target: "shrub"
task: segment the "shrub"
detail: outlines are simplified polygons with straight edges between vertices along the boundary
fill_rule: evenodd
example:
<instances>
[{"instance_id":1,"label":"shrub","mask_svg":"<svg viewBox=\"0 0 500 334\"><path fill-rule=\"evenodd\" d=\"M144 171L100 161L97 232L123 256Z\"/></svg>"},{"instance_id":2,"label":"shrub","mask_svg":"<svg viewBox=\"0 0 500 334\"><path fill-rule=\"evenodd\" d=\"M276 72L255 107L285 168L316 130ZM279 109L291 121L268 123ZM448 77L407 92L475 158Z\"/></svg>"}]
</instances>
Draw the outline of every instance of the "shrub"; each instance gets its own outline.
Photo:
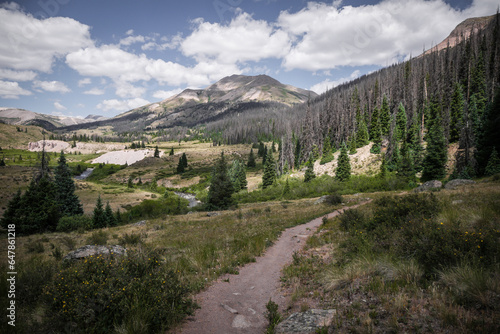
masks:
<instances>
[{"instance_id":1,"label":"shrub","mask_svg":"<svg viewBox=\"0 0 500 334\"><path fill-rule=\"evenodd\" d=\"M194 311L195 303L187 297L188 290L181 284L177 275L172 271L167 269L158 252L152 251L137 251L128 253L128 257L118 257L100 256L87 258L59 271L46 289L45 294L50 311L50 325L54 331L63 332L84 328L87 333L108 333L114 328L118 330L129 329L141 327L144 332L153 333L164 331Z\"/></svg>"},{"instance_id":2,"label":"shrub","mask_svg":"<svg viewBox=\"0 0 500 334\"><path fill-rule=\"evenodd\" d=\"M108 240L108 233L102 230L101 230L93 232L88 238L87 237L86 243L92 245L106 245Z\"/></svg>"},{"instance_id":3,"label":"shrub","mask_svg":"<svg viewBox=\"0 0 500 334\"><path fill-rule=\"evenodd\" d=\"M70 216L62 217L59 221L57 226L56 231L61 232L67 232L79 230L89 230L92 224L92 218L86 215L78 215L76 216Z\"/></svg>"},{"instance_id":4,"label":"shrub","mask_svg":"<svg viewBox=\"0 0 500 334\"><path fill-rule=\"evenodd\" d=\"M343 202L343 199L341 195L337 194L331 194L333 195L328 195L326 198L325 203L332 205L342 204L341 203Z\"/></svg>"},{"instance_id":5,"label":"shrub","mask_svg":"<svg viewBox=\"0 0 500 334\"><path fill-rule=\"evenodd\" d=\"M267 318L269 322L269 324L266 333L270 334L275 332L275 328L281 321L281 316L278 309L278 304L274 302L270 299L269 301L266 305L267 312L266 313Z\"/></svg>"},{"instance_id":6,"label":"shrub","mask_svg":"<svg viewBox=\"0 0 500 334\"><path fill-rule=\"evenodd\" d=\"M132 234L134 233L129 234L125 233L120 239L119 237L119 244L123 246L130 245L136 245L142 242L142 239L140 235L138 234Z\"/></svg>"},{"instance_id":7,"label":"shrub","mask_svg":"<svg viewBox=\"0 0 500 334\"><path fill-rule=\"evenodd\" d=\"M43 242L40 240L33 241L29 240L26 246L27 248L28 253L43 253L45 249L44 248Z\"/></svg>"}]
</instances>

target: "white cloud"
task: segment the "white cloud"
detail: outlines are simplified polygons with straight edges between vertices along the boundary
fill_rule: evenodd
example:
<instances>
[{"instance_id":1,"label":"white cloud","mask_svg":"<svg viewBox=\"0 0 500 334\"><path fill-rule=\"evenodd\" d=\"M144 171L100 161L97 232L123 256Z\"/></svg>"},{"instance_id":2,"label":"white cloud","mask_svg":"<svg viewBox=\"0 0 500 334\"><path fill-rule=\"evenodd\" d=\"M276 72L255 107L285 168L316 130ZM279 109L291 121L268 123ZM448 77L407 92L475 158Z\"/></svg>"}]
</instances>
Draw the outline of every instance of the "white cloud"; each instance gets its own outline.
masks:
<instances>
[{"instance_id":1,"label":"white cloud","mask_svg":"<svg viewBox=\"0 0 500 334\"><path fill-rule=\"evenodd\" d=\"M91 82L92 82L90 78L85 78L78 81L78 86L81 87L85 86L86 85L91 84Z\"/></svg>"},{"instance_id":2,"label":"white cloud","mask_svg":"<svg viewBox=\"0 0 500 334\"><path fill-rule=\"evenodd\" d=\"M318 94L324 93L326 91L342 84L353 80L359 77L360 76L360 72L359 70L355 70L349 77L345 78L341 78L333 81L329 79L327 79L317 84L312 86L310 89Z\"/></svg>"},{"instance_id":3,"label":"white cloud","mask_svg":"<svg viewBox=\"0 0 500 334\"><path fill-rule=\"evenodd\" d=\"M20 95L24 95L25 96L30 95L33 93L27 90L26 90L19 86L18 82L4 81L0 80L0 97L6 99L18 99Z\"/></svg>"},{"instance_id":4,"label":"white cloud","mask_svg":"<svg viewBox=\"0 0 500 334\"><path fill-rule=\"evenodd\" d=\"M96 88L92 88L92 89L82 92L87 95L102 95L106 92L102 89Z\"/></svg>"},{"instance_id":5,"label":"white cloud","mask_svg":"<svg viewBox=\"0 0 500 334\"><path fill-rule=\"evenodd\" d=\"M127 82L118 82L116 85L116 95L117 95L122 98L130 98L139 97L143 95L146 91L146 88L142 87L137 87Z\"/></svg>"},{"instance_id":6,"label":"white cloud","mask_svg":"<svg viewBox=\"0 0 500 334\"><path fill-rule=\"evenodd\" d=\"M0 69L0 78L17 81L30 81L35 79L37 75L34 71L16 71L8 69Z\"/></svg>"},{"instance_id":7,"label":"white cloud","mask_svg":"<svg viewBox=\"0 0 500 334\"><path fill-rule=\"evenodd\" d=\"M161 40L164 43L157 43L154 39L145 44L140 47L144 51L150 50L163 51L167 49L176 49L181 43L183 39L181 34L179 33L171 38L170 40L166 37L162 37Z\"/></svg>"},{"instance_id":8,"label":"white cloud","mask_svg":"<svg viewBox=\"0 0 500 334\"><path fill-rule=\"evenodd\" d=\"M21 70L33 70L45 72L50 72L54 59L65 55L68 53L93 44L90 38L89 26L82 24L74 19L62 17L53 17L41 20L34 18L31 14L27 14L21 11L18 6L4 6L0 11L0 67Z\"/></svg>"},{"instance_id":9,"label":"white cloud","mask_svg":"<svg viewBox=\"0 0 500 334\"><path fill-rule=\"evenodd\" d=\"M199 61L210 59L227 64L233 64L238 62L257 61L267 58L279 58L285 55L288 51L290 47L289 39L286 33L275 29L272 24L262 20L254 20L248 13L239 13L228 25L206 22L202 19L198 19L192 22L198 27L181 43L181 50L185 55L193 57Z\"/></svg>"},{"instance_id":10,"label":"white cloud","mask_svg":"<svg viewBox=\"0 0 500 334\"><path fill-rule=\"evenodd\" d=\"M182 89L175 89L169 91L161 90L155 91L152 96L158 99L163 100L174 96L177 95L183 91Z\"/></svg>"},{"instance_id":11,"label":"white cloud","mask_svg":"<svg viewBox=\"0 0 500 334\"><path fill-rule=\"evenodd\" d=\"M145 40L144 36L139 35L137 36L129 36L125 38L120 40L119 44L122 45L128 46L132 44L139 43L144 43L145 41Z\"/></svg>"},{"instance_id":12,"label":"white cloud","mask_svg":"<svg viewBox=\"0 0 500 334\"><path fill-rule=\"evenodd\" d=\"M139 98L133 98L135 99L123 100L119 100L115 99L105 100L101 103L97 105L97 108L105 112L112 111L126 111L151 103L145 99Z\"/></svg>"},{"instance_id":13,"label":"white cloud","mask_svg":"<svg viewBox=\"0 0 500 334\"><path fill-rule=\"evenodd\" d=\"M58 102L54 102L54 107L59 111L63 111L68 109L65 106Z\"/></svg>"},{"instance_id":14,"label":"white cloud","mask_svg":"<svg viewBox=\"0 0 500 334\"><path fill-rule=\"evenodd\" d=\"M126 33L126 35L131 35L135 32L134 31L133 29L129 29Z\"/></svg>"},{"instance_id":15,"label":"white cloud","mask_svg":"<svg viewBox=\"0 0 500 334\"><path fill-rule=\"evenodd\" d=\"M38 80L33 82L33 87L36 89L41 89L49 92L53 92L66 93L71 91L64 83L57 81L38 81Z\"/></svg>"},{"instance_id":16,"label":"white cloud","mask_svg":"<svg viewBox=\"0 0 500 334\"><path fill-rule=\"evenodd\" d=\"M303 69L313 71L331 69L342 66L378 65L383 66L390 64L411 53L415 55L420 53L424 45L436 44L440 42L462 21L470 15L480 15L493 14L497 7L496 0L475 0L471 8L462 12L454 9L441 0L385 0L375 5L368 5L356 7L348 6L337 8L336 3L332 5L321 3L309 2L307 7L296 13L282 12L278 19L278 24L282 30L286 31L294 41L293 47L283 59L283 66L287 69Z\"/></svg>"}]
</instances>

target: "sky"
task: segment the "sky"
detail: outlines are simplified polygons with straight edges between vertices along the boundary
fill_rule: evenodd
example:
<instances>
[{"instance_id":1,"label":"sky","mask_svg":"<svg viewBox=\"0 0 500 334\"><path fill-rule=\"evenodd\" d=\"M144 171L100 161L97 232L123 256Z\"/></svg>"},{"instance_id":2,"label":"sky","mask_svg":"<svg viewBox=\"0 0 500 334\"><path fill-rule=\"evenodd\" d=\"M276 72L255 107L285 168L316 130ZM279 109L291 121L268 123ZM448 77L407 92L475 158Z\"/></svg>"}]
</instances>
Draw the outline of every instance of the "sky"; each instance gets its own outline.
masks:
<instances>
[{"instance_id":1,"label":"sky","mask_svg":"<svg viewBox=\"0 0 500 334\"><path fill-rule=\"evenodd\" d=\"M196 0L176 1L154 0L25 0L0 2L0 107L20 108L46 114L85 117L90 114L112 117L131 109L168 98L187 88L204 88L226 76L234 74L253 75L266 74L284 83L321 93L340 84L389 65L406 60L439 43L465 18L494 15L500 5L500 0L359 0L314 1L292 0Z\"/></svg>"}]
</instances>

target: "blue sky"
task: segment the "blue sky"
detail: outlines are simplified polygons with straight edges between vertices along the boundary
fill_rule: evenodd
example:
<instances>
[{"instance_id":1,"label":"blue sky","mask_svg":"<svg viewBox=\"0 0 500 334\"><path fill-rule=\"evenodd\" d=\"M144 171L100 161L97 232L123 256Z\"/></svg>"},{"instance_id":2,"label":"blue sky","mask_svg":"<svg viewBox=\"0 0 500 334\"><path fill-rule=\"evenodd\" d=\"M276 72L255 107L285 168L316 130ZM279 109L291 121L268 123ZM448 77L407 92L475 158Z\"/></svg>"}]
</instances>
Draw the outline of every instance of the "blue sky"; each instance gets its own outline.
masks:
<instances>
[{"instance_id":1,"label":"blue sky","mask_svg":"<svg viewBox=\"0 0 500 334\"><path fill-rule=\"evenodd\" d=\"M84 117L92 113L110 117L139 106L160 101L187 88L203 88L231 74L267 74L282 82L320 93L341 83L418 54L443 40L457 24L467 18L494 14L500 4L500 0L357 0L317 1L287 0L198 0L181 1L140 0L26 0L0 3L0 107L16 107L48 114Z\"/></svg>"}]
</instances>

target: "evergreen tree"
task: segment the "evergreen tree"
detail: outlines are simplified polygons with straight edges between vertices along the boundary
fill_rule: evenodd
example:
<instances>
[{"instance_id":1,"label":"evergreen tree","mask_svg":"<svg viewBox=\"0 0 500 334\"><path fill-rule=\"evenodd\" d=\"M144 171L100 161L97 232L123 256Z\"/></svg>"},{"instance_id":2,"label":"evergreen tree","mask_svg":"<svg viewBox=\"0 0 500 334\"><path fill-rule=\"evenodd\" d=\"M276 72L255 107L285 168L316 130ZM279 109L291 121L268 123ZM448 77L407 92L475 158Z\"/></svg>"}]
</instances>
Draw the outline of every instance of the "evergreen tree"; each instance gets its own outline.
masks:
<instances>
[{"instance_id":1,"label":"evergreen tree","mask_svg":"<svg viewBox=\"0 0 500 334\"><path fill-rule=\"evenodd\" d=\"M182 174L185 170L188 164L187 162L187 158L185 153L183 153L183 154L179 159L178 165L176 170L178 174Z\"/></svg>"},{"instance_id":2,"label":"evergreen tree","mask_svg":"<svg viewBox=\"0 0 500 334\"><path fill-rule=\"evenodd\" d=\"M308 182L315 178L316 176L314 172L314 164L312 159L310 158L307 163L307 168L305 172L305 175L304 182Z\"/></svg>"},{"instance_id":3,"label":"evergreen tree","mask_svg":"<svg viewBox=\"0 0 500 334\"><path fill-rule=\"evenodd\" d=\"M255 158L253 151L253 149L251 149L249 157L247 164L248 167L251 168L252 168L256 167L256 163Z\"/></svg>"},{"instance_id":4,"label":"evergreen tree","mask_svg":"<svg viewBox=\"0 0 500 334\"><path fill-rule=\"evenodd\" d=\"M264 147L262 159L262 165L264 166L266 165L266 161L268 154L268 152L267 147Z\"/></svg>"},{"instance_id":5,"label":"evergreen tree","mask_svg":"<svg viewBox=\"0 0 500 334\"><path fill-rule=\"evenodd\" d=\"M0 160L0 167L6 166L6 164L3 156Z\"/></svg>"},{"instance_id":6,"label":"evergreen tree","mask_svg":"<svg viewBox=\"0 0 500 334\"><path fill-rule=\"evenodd\" d=\"M276 168L274 160L271 152L268 153L270 154L267 154L263 177L263 188L266 189L267 187L272 185L275 181L277 177L276 172Z\"/></svg>"},{"instance_id":7,"label":"evergreen tree","mask_svg":"<svg viewBox=\"0 0 500 334\"><path fill-rule=\"evenodd\" d=\"M127 188L133 188L133 181L131 176L130 176L127 183Z\"/></svg>"},{"instance_id":8,"label":"evergreen tree","mask_svg":"<svg viewBox=\"0 0 500 334\"><path fill-rule=\"evenodd\" d=\"M234 160L228 172L230 178L235 192L238 192L243 189L246 189L247 185L246 174L244 164L237 160Z\"/></svg>"},{"instance_id":9,"label":"evergreen tree","mask_svg":"<svg viewBox=\"0 0 500 334\"><path fill-rule=\"evenodd\" d=\"M16 230L21 234L29 234L49 232L55 231L60 217L60 210L57 199L57 189L54 183L47 174L38 179L34 178L21 200L21 214L19 218L19 225L16 226Z\"/></svg>"},{"instance_id":10,"label":"evergreen tree","mask_svg":"<svg viewBox=\"0 0 500 334\"><path fill-rule=\"evenodd\" d=\"M356 143L358 148L360 148L368 144L369 142L369 136L367 127L365 122L363 118L361 118L357 129L356 138Z\"/></svg>"},{"instance_id":11,"label":"evergreen tree","mask_svg":"<svg viewBox=\"0 0 500 334\"><path fill-rule=\"evenodd\" d=\"M296 140L295 151L294 158L295 156L294 164L294 168L299 168L301 160L301 152L302 154L300 140Z\"/></svg>"},{"instance_id":12,"label":"evergreen tree","mask_svg":"<svg viewBox=\"0 0 500 334\"><path fill-rule=\"evenodd\" d=\"M107 226L107 217L104 210L102 200L100 195L99 195L96 203L96 207L94 208L92 220L92 227L95 228L103 228Z\"/></svg>"},{"instance_id":13,"label":"evergreen tree","mask_svg":"<svg viewBox=\"0 0 500 334\"><path fill-rule=\"evenodd\" d=\"M265 145L261 142L259 142L258 151L257 155L259 156L257 157L263 157L265 152Z\"/></svg>"},{"instance_id":14,"label":"evergreen tree","mask_svg":"<svg viewBox=\"0 0 500 334\"><path fill-rule=\"evenodd\" d=\"M288 178L287 177L283 191L283 196L285 196L289 194L291 190L290 187Z\"/></svg>"},{"instance_id":15,"label":"evergreen tree","mask_svg":"<svg viewBox=\"0 0 500 334\"><path fill-rule=\"evenodd\" d=\"M158 148L158 146L155 147L154 156L155 158L159 158L160 156L160 152Z\"/></svg>"},{"instance_id":16,"label":"evergreen tree","mask_svg":"<svg viewBox=\"0 0 500 334\"><path fill-rule=\"evenodd\" d=\"M382 160L379 173L378 176L381 178L385 179L387 174L387 165L386 161L385 154L382 156Z\"/></svg>"},{"instance_id":17,"label":"evergreen tree","mask_svg":"<svg viewBox=\"0 0 500 334\"><path fill-rule=\"evenodd\" d=\"M343 143L341 150L340 155L338 159L338 164L337 164L335 179L339 181L345 181L349 180L351 173L351 168L348 154L346 145L344 144Z\"/></svg>"},{"instance_id":18,"label":"evergreen tree","mask_svg":"<svg viewBox=\"0 0 500 334\"><path fill-rule=\"evenodd\" d=\"M169 153L169 156L173 156L174 154L174 148L172 147Z\"/></svg>"},{"instance_id":19,"label":"evergreen tree","mask_svg":"<svg viewBox=\"0 0 500 334\"><path fill-rule=\"evenodd\" d=\"M379 144L381 141L381 135L379 119L379 109L375 107L373 111L371 120L370 129L370 138L375 144Z\"/></svg>"},{"instance_id":20,"label":"evergreen tree","mask_svg":"<svg viewBox=\"0 0 500 334\"><path fill-rule=\"evenodd\" d=\"M461 129L463 121L464 109L464 99L462 91L462 86L456 82L454 90L450 107L450 122L451 120L450 129L450 137L449 141L452 143L457 142L459 139Z\"/></svg>"},{"instance_id":21,"label":"evergreen tree","mask_svg":"<svg viewBox=\"0 0 500 334\"><path fill-rule=\"evenodd\" d=\"M445 167L447 160L447 147L446 140L443 134L443 128L439 117L433 123L427 135L427 149L423 164L423 170L421 179L423 182L435 179L443 179L446 175Z\"/></svg>"},{"instance_id":22,"label":"evergreen tree","mask_svg":"<svg viewBox=\"0 0 500 334\"><path fill-rule=\"evenodd\" d=\"M406 137L407 115L404 107L402 103L400 103L398 109L398 111L396 117L396 141L400 142L402 140L406 138Z\"/></svg>"},{"instance_id":23,"label":"evergreen tree","mask_svg":"<svg viewBox=\"0 0 500 334\"><path fill-rule=\"evenodd\" d=\"M243 163L240 163L240 167L238 173L238 177L241 190L242 189L247 189L248 182L247 181L246 175L246 171L245 167Z\"/></svg>"},{"instance_id":24,"label":"evergreen tree","mask_svg":"<svg viewBox=\"0 0 500 334\"><path fill-rule=\"evenodd\" d=\"M390 126L390 112L389 103L387 98L388 97L384 95L382 106L380 112L380 124L381 132L382 136L386 136L389 134Z\"/></svg>"},{"instance_id":25,"label":"evergreen tree","mask_svg":"<svg viewBox=\"0 0 500 334\"><path fill-rule=\"evenodd\" d=\"M207 197L207 201L208 209L212 210L225 209L229 208L234 202L232 195L234 191L231 180L228 174L225 160L223 151L221 152L221 156L216 163L212 175L211 183Z\"/></svg>"},{"instance_id":26,"label":"evergreen tree","mask_svg":"<svg viewBox=\"0 0 500 334\"><path fill-rule=\"evenodd\" d=\"M481 128L479 132L478 146L476 155L476 159L478 164L478 170L480 175L484 174L490 156L494 147L500 147L500 89L498 89L493 101L484 114Z\"/></svg>"},{"instance_id":27,"label":"evergreen tree","mask_svg":"<svg viewBox=\"0 0 500 334\"><path fill-rule=\"evenodd\" d=\"M116 226L116 220L108 200L104 211L104 215L106 222L106 226L109 227Z\"/></svg>"},{"instance_id":28,"label":"evergreen tree","mask_svg":"<svg viewBox=\"0 0 500 334\"><path fill-rule=\"evenodd\" d=\"M496 148L493 148L491 155L486 166L484 175L487 176L491 176L495 174L500 173L500 159L496 150Z\"/></svg>"},{"instance_id":29,"label":"evergreen tree","mask_svg":"<svg viewBox=\"0 0 500 334\"><path fill-rule=\"evenodd\" d=\"M415 182L416 180L415 175L415 171L412 158L411 151L409 144L405 141L403 141L401 152L401 157L397 172L399 176L406 178L410 182Z\"/></svg>"},{"instance_id":30,"label":"evergreen tree","mask_svg":"<svg viewBox=\"0 0 500 334\"><path fill-rule=\"evenodd\" d=\"M22 206L22 194L19 188L14 197L8 202L6 211L4 213L3 217L2 217L0 226L6 229L9 224L19 225L19 221L23 207Z\"/></svg>"},{"instance_id":31,"label":"evergreen tree","mask_svg":"<svg viewBox=\"0 0 500 334\"><path fill-rule=\"evenodd\" d=\"M83 215L83 208L78 197L75 193L75 185L72 176L71 172L66 162L66 158L62 150L58 161L58 165L55 170L55 183L57 190L57 198L60 208L62 217L63 216Z\"/></svg>"},{"instance_id":32,"label":"evergreen tree","mask_svg":"<svg viewBox=\"0 0 500 334\"><path fill-rule=\"evenodd\" d=\"M357 146L356 139L353 137L350 142L349 147L349 154L351 154L352 155L357 153L357 149L356 151Z\"/></svg>"}]
</instances>

